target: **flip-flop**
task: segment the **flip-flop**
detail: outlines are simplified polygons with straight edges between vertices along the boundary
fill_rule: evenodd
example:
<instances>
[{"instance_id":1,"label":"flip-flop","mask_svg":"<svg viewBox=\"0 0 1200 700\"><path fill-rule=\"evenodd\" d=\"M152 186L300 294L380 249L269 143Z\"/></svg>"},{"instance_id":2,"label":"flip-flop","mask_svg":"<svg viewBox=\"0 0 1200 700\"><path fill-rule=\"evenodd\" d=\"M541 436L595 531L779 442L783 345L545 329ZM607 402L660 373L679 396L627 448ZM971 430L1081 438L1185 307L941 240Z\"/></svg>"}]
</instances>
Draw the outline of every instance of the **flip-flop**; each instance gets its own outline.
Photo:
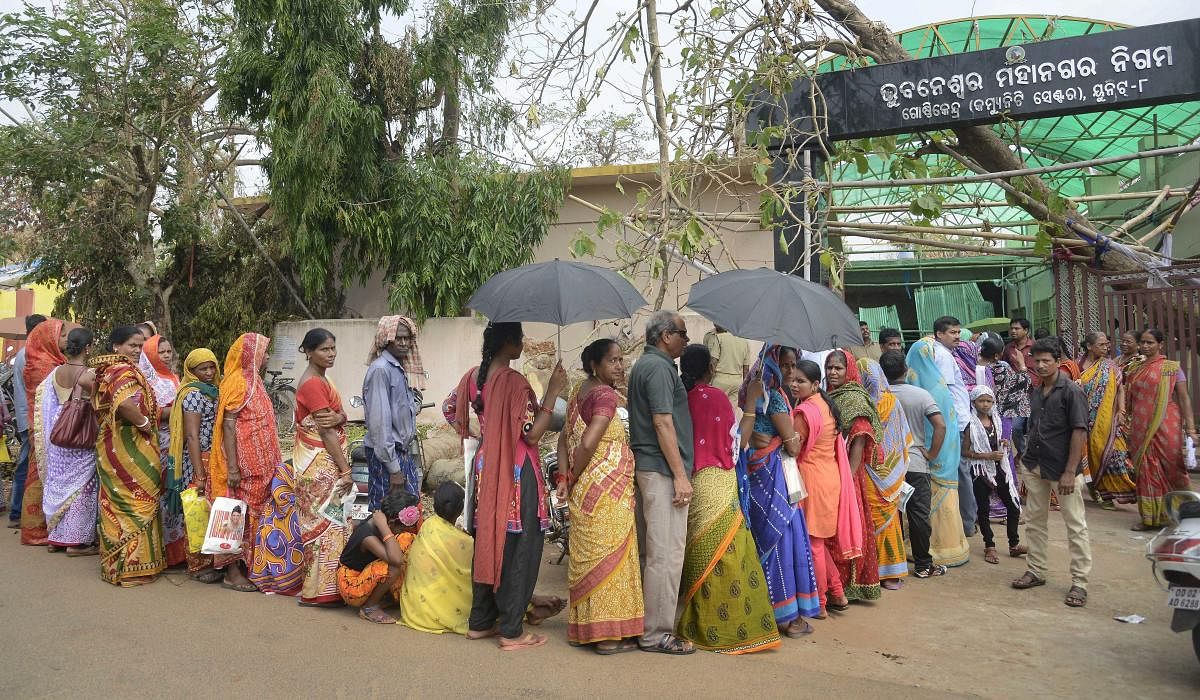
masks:
<instances>
[{"instance_id":1,"label":"flip-flop","mask_svg":"<svg viewBox=\"0 0 1200 700\"><path fill-rule=\"evenodd\" d=\"M540 647L546 644L547 640L545 636L530 633L528 641L505 644L502 637L498 644L501 650L506 651L513 651L526 649Z\"/></svg>"},{"instance_id":2,"label":"flip-flop","mask_svg":"<svg viewBox=\"0 0 1200 700\"><path fill-rule=\"evenodd\" d=\"M795 622L789 624L784 632L785 636L795 639L802 638L813 633L813 627L805 621L800 620L800 623L804 626L798 629L794 629Z\"/></svg>"},{"instance_id":3,"label":"flip-flop","mask_svg":"<svg viewBox=\"0 0 1200 700\"><path fill-rule=\"evenodd\" d=\"M396 624L397 620L388 615L379 607L370 607L364 606L358 610L358 616L362 619L375 624ZM371 616L376 613L387 619L376 619Z\"/></svg>"},{"instance_id":4,"label":"flip-flop","mask_svg":"<svg viewBox=\"0 0 1200 700\"><path fill-rule=\"evenodd\" d=\"M253 584L248 582L244 584L235 584L223 581L222 582L222 587L231 590L239 592L257 592L258 590Z\"/></svg>"},{"instance_id":5,"label":"flip-flop","mask_svg":"<svg viewBox=\"0 0 1200 700\"><path fill-rule=\"evenodd\" d=\"M208 569L210 570L200 572L190 577L195 581L205 584L213 584L222 582L224 575L221 571L214 569Z\"/></svg>"},{"instance_id":6,"label":"flip-flop","mask_svg":"<svg viewBox=\"0 0 1200 700\"><path fill-rule=\"evenodd\" d=\"M903 587L903 580L889 580L881 582L881 587L887 590L892 591L900 591Z\"/></svg>"}]
</instances>

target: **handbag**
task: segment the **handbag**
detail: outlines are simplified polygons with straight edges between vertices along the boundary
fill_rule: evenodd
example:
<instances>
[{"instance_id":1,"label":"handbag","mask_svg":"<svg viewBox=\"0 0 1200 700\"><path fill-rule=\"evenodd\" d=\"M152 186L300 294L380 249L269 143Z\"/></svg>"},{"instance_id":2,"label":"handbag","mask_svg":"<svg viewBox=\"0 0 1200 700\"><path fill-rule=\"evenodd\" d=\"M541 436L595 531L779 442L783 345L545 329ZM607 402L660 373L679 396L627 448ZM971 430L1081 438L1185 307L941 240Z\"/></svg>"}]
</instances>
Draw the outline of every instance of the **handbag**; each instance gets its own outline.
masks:
<instances>
[{"instance_id":1,"label":"handbag","mask_svg":"<svg viewBox=\"0 0 1200 700\"><path fill-rule=\"evenodd\" d=\"M50 443L61 448L82 449L91 449L95 447L98 431L98 427L94 410L89 399L82 398L82 390L78 382L83 373L82 370L77 376L70 397L60 412L50 435Z\"/></svg>"}]
</instances>

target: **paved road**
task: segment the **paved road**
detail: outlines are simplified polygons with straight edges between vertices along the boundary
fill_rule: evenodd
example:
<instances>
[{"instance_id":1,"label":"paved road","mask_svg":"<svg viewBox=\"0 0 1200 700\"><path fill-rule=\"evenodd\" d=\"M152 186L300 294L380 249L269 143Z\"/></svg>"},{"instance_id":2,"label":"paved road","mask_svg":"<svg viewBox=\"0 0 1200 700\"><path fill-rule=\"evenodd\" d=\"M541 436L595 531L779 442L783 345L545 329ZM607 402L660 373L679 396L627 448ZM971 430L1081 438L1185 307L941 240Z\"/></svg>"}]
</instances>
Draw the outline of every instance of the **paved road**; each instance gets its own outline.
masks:
<instances>
[{"instance_id":1,"label":"paved road","mask_svg":"<svg viewBox=\"0 0 1200 700\"><path fill-rule=\"evenodd\" d=\"M14 531L0 531L0 619L8 641L0 651L0 685L11 698L76 697L101 693L124 698L249 696L256 698L414 696L580 697L585 694L673 697L811 696L834 691L838 698L979 696L989 697L1197 698L1200 670L1187 637L1169 632L1165 594L1156 587L1142 553L1146 540L1127 530L1133 515L1088 508L1096 560L1089 607L1071 611L1060 602L1066 587L1067 557L1061 522L1052 522L1052 563L1057 573L1048 586L1026 592L1012 591L1006 584L1023 570L1020 561L1004 558L999 566L983 564L978 537L972 562L943 579L909 580L904 590L822 622L811 640L786 642L781 650L739 658L703 653L680 659L639 652L604 658L566 644L564 619L554 619L544 626L552 641L542 649L505 654L490 643L363 623L349 610L305 610L289 598L236 593L171 574L149 586L124 591L99 581L95 559L72 559L19 545ZM539 590L564 595L565 568L545 563ZM1140 626L1117 623L1113 615L1137 613L1149 618Z\"/></svg>"}]
</instances>

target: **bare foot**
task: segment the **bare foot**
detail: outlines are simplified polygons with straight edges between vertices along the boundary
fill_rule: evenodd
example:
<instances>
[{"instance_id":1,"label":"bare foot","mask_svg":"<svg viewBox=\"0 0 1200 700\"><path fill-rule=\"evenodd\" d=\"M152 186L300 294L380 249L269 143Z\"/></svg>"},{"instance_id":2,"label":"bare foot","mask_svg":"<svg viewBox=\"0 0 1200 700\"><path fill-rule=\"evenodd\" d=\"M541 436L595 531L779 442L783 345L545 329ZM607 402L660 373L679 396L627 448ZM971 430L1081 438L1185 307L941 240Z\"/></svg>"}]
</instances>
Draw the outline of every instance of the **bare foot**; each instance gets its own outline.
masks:
<instances>
[{"instance_id":1,"label":"bare foot","mask_svg":"<svg viewBox=\"0 0 1200 700\"><path fill-rule=\"evenodd\" d=\"M539 625L546 620L560 613L565 609L567 602L561 598L554 596L542 596L534 595L531 600L531 609L527 612L526 619L527 623L533 625Z\"/></svg>"},{"instance_id":2,"label":"bare foot","mask_svg":"<svg viewBox=\"0 0 1200 700\"><path fill-rule=\"evenodd\" d=\"M494 627L487 630L468 630L464 637L469 640L476 640L494 637L498 634L498 628Z\"/></svg>"},{"instance_id":3,"label":"bare foot","mask_svg":"<svg viewBox=\"0 0 1200 700\"><path fill-rule=\"evenodd\" d=\"M500 648L505 651L509 651L540 647L547 643L547 639L545 636L527 632L520 637L513 639L505 638L501 637L499 641Z\"/></svg>"}]
</instances>

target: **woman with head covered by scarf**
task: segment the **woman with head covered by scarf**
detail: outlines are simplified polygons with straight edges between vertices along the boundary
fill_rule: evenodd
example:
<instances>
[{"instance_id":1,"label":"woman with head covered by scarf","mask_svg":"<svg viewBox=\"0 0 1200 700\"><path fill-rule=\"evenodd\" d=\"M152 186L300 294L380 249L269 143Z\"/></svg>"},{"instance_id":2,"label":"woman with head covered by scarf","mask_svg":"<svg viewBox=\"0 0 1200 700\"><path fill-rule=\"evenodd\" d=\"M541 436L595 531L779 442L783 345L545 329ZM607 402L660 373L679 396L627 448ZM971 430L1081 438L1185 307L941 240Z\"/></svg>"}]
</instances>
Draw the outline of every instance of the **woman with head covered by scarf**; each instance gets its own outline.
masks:
<instances>
[{"instance_id":1,"label":"woman with head covered by scarf","mask_svg":"<svg viewBox=\"0 0 1200 700\"><path fill-rule=\"evenodd\" d=\"M165 481L167 494L164 499L174 513L182 514L181 492L190 487L195 487L203 497L205 488L216 420L218 386L221 378L216 355L206 347L190 351L183 363L183 378L170 412L170 441L167 460L164 464ZM205 583L215 583L221 581L222 573L213 568L213 556L198 553L199 543L190 542L187 554L188 572L191 577Z\"/></svg>"},{"instance_id":2,"label":"woman with head covered by scarf","mask_svg":"<svg viewBox=\"0 0 1200 700\"><path fill-rule=\"evenodd\" d=\"M155 422L158 433L158 444L162 465L168 463L171 438L169 425L172 409L181 382L172 369L176 359L174 347L167 339L160 335L154 335L147 338L138 360L138 366L154 394L159 413ZM168 475L164 474L165 488L161 507L166 559L169 567L185 562L187 558L186 530L178 491L172 491Z\"/></svg>"},{"instance_id":3,"label":"woman with head covered by scarf","mask_svg":"<svg viewBox=\"0 0 1200 700\"><path fill-rule=\"evenodd\" d=\"M63 350L66 346L68 328L61 319L48 319L34 328L27 338L25 348L26 357L23 375L29 418L31 444L35 444L41 437L35 421L36 392L41 383L59 366L67 362ZM25 545L43 546L48 544L48 531L46 518L43 509L43 486L40 475L43 466L39 465L36 452L30 451L28 469L25 485L20 523L20 542ZM58 552L63 548L55 548Z\"/></svg>"},{"instance_id":4,"label":"woman with head covered by scarf","mask_svg":"<svg viewBox=\"0 0 1200 700\"><path fill-rule=\"evenodd\" d=\"M425 386L424 370L417 344L418 327L411 319L399 315L382 317L379 322L362 390L367 431L364 443L369 469L369 506L377 510L388 490L401 485L418 498L421 492L417 467L407 448L415 432L416 404L412 390L423 390Z\"/></svg>"}]
</instances>

